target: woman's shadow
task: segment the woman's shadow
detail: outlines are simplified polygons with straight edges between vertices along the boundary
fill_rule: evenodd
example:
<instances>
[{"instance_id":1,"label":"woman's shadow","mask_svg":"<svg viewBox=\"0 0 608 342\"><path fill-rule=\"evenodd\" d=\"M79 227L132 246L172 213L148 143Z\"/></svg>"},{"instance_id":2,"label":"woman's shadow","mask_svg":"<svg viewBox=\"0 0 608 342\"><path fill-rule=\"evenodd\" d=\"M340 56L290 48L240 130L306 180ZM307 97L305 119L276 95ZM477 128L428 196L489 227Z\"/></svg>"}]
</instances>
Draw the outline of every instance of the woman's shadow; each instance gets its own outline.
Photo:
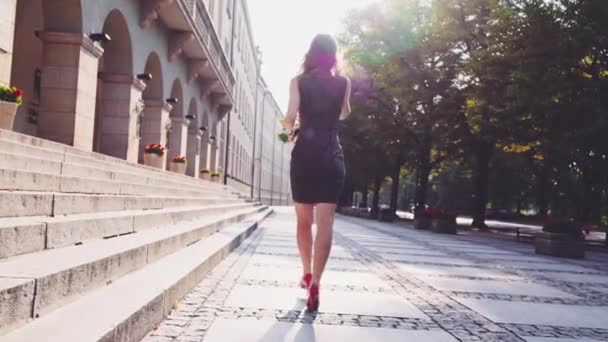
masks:
<instances>
[{"instance_id":1,"label":"woman's shadow","mask_svg":"<svg viewBox=\"0 0 608 342\"><path fill-rule=\"evenodd\" d=\"M305 300L302 298L298 298L293 308L287 311L287 314L282 316L278 316L277 321L257 342L317 342L313 323L317 317L317 313L312 313L305 310L306 306ZM293 329L296 325L300 325L300 327L295 335L293 335Z\"/></svg>"}]
</instances>

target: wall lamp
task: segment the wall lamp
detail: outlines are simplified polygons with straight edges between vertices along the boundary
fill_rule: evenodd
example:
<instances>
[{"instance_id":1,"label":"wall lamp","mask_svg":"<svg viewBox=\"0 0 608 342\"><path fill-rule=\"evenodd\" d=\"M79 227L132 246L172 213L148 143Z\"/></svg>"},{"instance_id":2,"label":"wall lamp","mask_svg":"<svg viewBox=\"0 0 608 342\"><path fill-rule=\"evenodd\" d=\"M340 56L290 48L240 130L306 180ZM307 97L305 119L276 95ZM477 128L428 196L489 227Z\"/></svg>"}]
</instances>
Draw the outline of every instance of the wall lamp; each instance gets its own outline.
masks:
<instances>
[{"instance_id":1,"label":"wall lamp","mask_svg":"<svg viewBox=\"0 0 608 342\"><path fill-rule=\"evenodd\" d=\"M152 78L152 74L148 73L143 73L136 75L136 77L138 80L147 81L151 81L153 77Z\"/></svg>"},{"instance_id":2,"label":"wall lamp","mask_svg":"<svg viewBox=\"0 0 608 342\"><path fill-rule=\"evenodd\" d=\"M209 140L213 143L215 143L217 139L216 138L215 136L211 136L210 138L209 136Z\"/></svg>"},{"instance_id":3,"label":"wall lamp","mask_svg":"<svg viewBox=\"0 0 608 342\"><path fill-rule=\"evenodd\" d=\"M177 98L167 98L165 101L165 102L173 105L178 103L179 101L179 99Z\"/></svg>"},{"instance_id":4,"label":"wall lamp","mask_svg":"<svg viewBox=\"0 0 608 342\"><path fill-rule=\"evenodd\" d=\"M111 41L111 37L106 33L101 32L103 33L93 33L89 35L89 38L94 41L96 42L105 43Z\"/></svg>"},{"instance_id":5,"label":"wall lamp","mask_svg":"<svg viewBox=\"0 0 608 342\"><path fill-rule=\"evenodd\" d=\"M193 120L196 119L196 115L195 115L189 114L191 115L186 115L185 118L189 120Z\"/></svg>"},{"instance_id":6,"label":"wall lamp","mask_svg":"<svg viewBox=\"0 0 608 342\"><path fill-rule=\"evenodd\" d=\"M207 127L206 126L202 126L199 128L202 132L206 132L207 131Z\"/></svg>"}]
</instances>

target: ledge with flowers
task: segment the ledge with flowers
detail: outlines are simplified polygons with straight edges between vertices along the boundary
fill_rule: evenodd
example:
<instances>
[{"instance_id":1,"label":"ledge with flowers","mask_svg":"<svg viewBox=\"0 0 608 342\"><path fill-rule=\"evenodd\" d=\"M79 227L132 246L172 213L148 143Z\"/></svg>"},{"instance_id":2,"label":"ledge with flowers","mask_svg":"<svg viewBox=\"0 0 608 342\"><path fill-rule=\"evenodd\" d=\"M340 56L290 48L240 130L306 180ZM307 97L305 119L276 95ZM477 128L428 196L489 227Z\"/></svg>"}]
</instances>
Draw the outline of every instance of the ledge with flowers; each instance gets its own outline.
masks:
<instances>
[{"instance_id":1,"label":"ledge with flowers","mask_svg":"<svg viewBox=\"0 0 608 342\"><path fill-rule=\"evenodd\" d=\"M148 144L144 149L144 163L145 165L161 169L163 169L163 164L164 156L166 152L166 148L159 144Z\"/></svg>"},{"instance_id":2,"label":"ledge with flowers","mask_svg":"<svg viewBox=\"0 0 608 342\"><path fill-rule=\"evenodd\" d=\"M209 180L214 182L219 183L221 178L221 173L219 172L214 172L209 169L205 168L204 168L200 170L200 178L204 180Z\"/></svg>"},{"instance_id":3,"label":"ledge with flowers","mask_svg":"<svg viewBox=\"0 0 608 342\"><path fill-rule=\"evenodd\" d=\"M23 100L23 91L16 87L11 87L0 85L0 129L12 130L18 106L22 104Z\"/></svg>"}]
</instances>

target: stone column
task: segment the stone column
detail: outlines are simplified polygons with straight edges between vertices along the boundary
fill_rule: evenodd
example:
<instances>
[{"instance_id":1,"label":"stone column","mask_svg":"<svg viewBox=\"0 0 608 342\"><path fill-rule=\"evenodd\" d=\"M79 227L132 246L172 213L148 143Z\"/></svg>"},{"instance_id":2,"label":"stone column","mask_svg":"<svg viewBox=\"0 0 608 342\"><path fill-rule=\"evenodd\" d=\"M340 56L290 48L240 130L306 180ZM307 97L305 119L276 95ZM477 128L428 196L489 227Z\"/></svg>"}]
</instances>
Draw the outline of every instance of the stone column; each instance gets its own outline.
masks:
<instances>
[{"instance_id":1,"label":"stone column","mask_svg":"<svg viewBox=\"0 0 608 342\"><path fill-rule=\"evenodd\" d=\"M169 135L168 150L169 154L168 158L178 155L187 155L188 135L188 127L191 121L182 117L171 117L171 131Z\"/></svg>"},{"instance_id":2,"label":"stone column","mask_svg":"<svg viewBox=\"0 0 608 342\"><path fill-rule=\"evenodd\" d=\"M207 162L209 166L207 167L211 169L211 170L215 172L220 170L219 159L219 147L218 145L217 140L213 142L208 144L208 150L207 155L209 156Z\"/></svg>"},{"instance_id":3,"label":"stone column","mask_svg":"<svg viewBox=\"0 0 608 342\"><path fill-rule=\"evenodd\" d=\"M97 82L98 60L104 51L100 46L81 33L44 32L40 35L43 42L42 92L40 116L38 121L40 137L66 144L88 151L92 151L94 128L94 119Z\"/></svg>"},{"instance_id":4,"label":"stone column","mask_svg":"<svg viewBox=\"0 0 608 342\"><path fill-rule=\"evenodd\" d=\"M103 93L101 111L101 116L99 131L101 141L100 152L104 154L128 160L133 162L137 162L137 153L139 145L139 141L137 129L138 123L138 115L142 108L141 99L142 93L145 88L145 83L140 80L134 79L132 75L103 73L102 77L104 90Z\"/></svg>"},{"instance_id":5,"label":"stone column","mask_svg":"<svg viewBox=\"0 0 608 342\"><path fill-rule=\"evenodd\" d=\"M146 145L156 143L165 146L167 145L167 130L169 122L169 114L172 108L172 106L161 100L156 100L146 99L144 102L144 106L143 117L141 123L142 132L139 150L139 161L143 163L143 152ZM163 169L166 164L167 155L165 154L163 162Z\"/></svg>"},{"instance_id":6,"label":"stone column","mask_svg":"<svg viewBox=\"0 0 608 342\"><path fill-rule=\"evenodd\" d=\"M201 164L200 168L206 168L210 169L209 160L209 139L210 135L207 127L207 131L204 132L201 139L200 148L200 164Z\"/></svg>"},{"instance_id":7,"label":"stone column","mask_svg":"<svg viewBox=\"0 0 608 342\"><path fill-rule=\"evenodd\" d=\"M205 166L201 164L201 142L203 134L196 125L191 125L188 130L187 143L187 150L186 154L188 159L187 174L196 178L200 177L199 176L199 170Z\"/></svg>"},{"instance_id":8,"label":"stone column","mask_svg":"<svg viewBox=\"0 0 608 342\"><path fill-rule=\"evenodd\" d=\"M11 85L11 76L13 53L13 45L15 30L15 23L17 4L17 0L2 0L2 9L0 12L0 84L7 85Z\"/></svg>"}]
</instances>

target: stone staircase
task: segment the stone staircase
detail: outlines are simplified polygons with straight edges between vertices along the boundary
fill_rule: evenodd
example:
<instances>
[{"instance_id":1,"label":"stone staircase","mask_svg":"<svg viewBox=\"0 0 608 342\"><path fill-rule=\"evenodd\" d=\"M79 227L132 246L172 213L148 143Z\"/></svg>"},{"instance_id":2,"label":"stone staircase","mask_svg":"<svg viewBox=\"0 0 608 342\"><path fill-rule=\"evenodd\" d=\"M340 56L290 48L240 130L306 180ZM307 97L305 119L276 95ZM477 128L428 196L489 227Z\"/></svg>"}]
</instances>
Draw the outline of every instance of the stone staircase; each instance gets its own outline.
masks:
<instances>
[{"instance_id":1,"label":"stone staircase","mask_svg":"<svg viewBox=\"0 0 608 342\"><path fill-rule=\"evenodd\" d=\"M245 199L223 185L163 171L5 130L0 130L0 342L62 341L138 341L167 316L173 306L187 293L218 263L247 237L270 212L268 208Z\"/></svg>"}]
</instances>

